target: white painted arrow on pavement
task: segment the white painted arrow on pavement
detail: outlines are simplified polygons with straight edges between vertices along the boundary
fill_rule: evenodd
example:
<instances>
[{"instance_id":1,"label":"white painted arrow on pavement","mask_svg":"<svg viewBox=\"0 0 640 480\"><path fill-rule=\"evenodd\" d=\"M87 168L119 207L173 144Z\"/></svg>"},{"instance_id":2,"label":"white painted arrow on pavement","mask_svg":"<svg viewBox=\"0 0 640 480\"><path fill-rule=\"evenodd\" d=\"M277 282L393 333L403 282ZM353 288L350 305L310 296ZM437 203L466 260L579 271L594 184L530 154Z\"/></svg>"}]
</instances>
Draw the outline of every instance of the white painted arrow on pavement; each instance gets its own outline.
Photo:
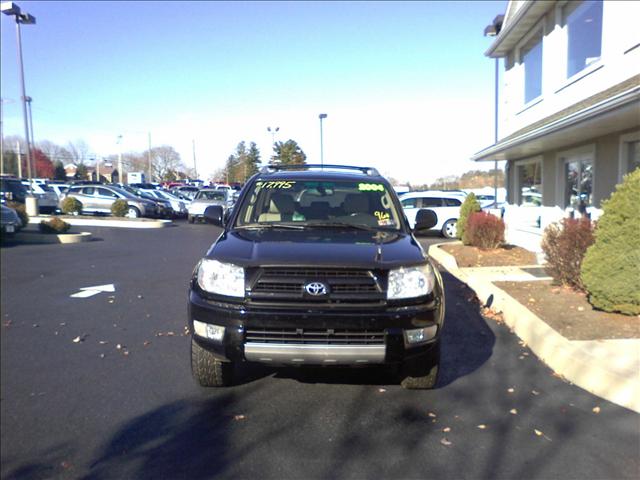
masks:
<instances>
[{"instance_id":1,"label":"white painted arrow on pavement","mask_svg":"<svg viewBox=\"0 0 640 480\"><path fill-rule=\"evenodd\" d=\"M87 298L93 296L102 292L115 292L115 288L113 284L106 284L104 285L88 287L84 287L80 288L80 291L74 294L70 295L71 298Z\"/></svg>"}]
</instances>

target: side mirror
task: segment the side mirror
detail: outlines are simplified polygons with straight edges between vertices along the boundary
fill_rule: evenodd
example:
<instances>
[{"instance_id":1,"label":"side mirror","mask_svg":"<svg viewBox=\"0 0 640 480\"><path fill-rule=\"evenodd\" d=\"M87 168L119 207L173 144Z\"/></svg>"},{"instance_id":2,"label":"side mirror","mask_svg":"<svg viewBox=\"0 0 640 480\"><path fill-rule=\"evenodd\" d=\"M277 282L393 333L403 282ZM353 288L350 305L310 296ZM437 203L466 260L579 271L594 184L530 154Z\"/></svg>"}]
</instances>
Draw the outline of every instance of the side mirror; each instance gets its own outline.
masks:
<instances>
[{"instance_id":1,"label":"side mirror","mask_svg":"<svg viewBox=\"0 0 640 480\"><path fill-rule=\"evenodd\" d=\"M206 208L204 212L204 217L207 222L214 225L222 227L224 223L223 220L224 211L222 206L217 205L213 205Z\"/></svg>"},{"instance_id":2,"label":"side mirror","mask_svg":"<svg viewBox=\"0 0 640 480\"><path fill-rule=\"evenodd\" d=\"M429 229L436 225L438 221L436 213L432 210L428 209L420 209L417 213L416 218L416 222L414 230L424 230Z\"/></svg>"}]
</instances>

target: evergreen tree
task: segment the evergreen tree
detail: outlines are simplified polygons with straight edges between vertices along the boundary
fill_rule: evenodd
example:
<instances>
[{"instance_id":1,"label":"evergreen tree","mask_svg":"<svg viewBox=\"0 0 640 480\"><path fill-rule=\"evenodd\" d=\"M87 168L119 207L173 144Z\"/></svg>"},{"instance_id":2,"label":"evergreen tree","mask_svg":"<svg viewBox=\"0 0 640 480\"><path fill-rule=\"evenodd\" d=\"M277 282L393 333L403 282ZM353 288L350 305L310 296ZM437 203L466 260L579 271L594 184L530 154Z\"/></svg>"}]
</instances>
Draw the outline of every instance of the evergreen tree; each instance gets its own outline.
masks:
<instances>
[{"instance_id":1,"label":"evergreen tree","mask_svg":"<svg viewBox=\"0 0 640 480\"><path fill-rule=\"evenodd\" d=\"M277 163L285 165L289 165L306 164L306 155L295 140L290 139L285 142L275 142L274 149L273 163Z\"/></svg>"},{"instance_id":2,"label":"evergreen tree","mask_svg":"<svg viewBox=\"0 0 640 480\"><path fill-rule=\"evenodd\" d=\"M54 174L53 176L54 180L58 180L65 181L67 180L66 173L64 166L62 162L58 160L54 164Z\"/></svg>"}]
</instances>

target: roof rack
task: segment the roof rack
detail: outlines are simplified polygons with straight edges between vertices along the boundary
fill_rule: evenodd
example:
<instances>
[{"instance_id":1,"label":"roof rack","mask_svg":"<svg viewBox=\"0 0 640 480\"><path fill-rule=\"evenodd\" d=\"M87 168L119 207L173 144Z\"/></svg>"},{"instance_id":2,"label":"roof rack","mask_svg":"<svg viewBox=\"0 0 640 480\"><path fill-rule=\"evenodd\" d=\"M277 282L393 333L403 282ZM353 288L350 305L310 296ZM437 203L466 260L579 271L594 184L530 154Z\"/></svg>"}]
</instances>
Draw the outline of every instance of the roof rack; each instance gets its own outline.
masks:
<instances>
[{"instance_id":1,"label":"roof rack","mask_svg":"<svg viewBox=\"0 0 640 480\"><path fill-rule=\"evenodd\" d=\"M364 167L328 164L279 164L275 165L270 165L264 166L260 169L260 173L264 174L273 171L289 170L326 169L355 170L359 171L369 176L380 176L380 175L377 169L372 167Z\"/></svg>"}]
</instances>

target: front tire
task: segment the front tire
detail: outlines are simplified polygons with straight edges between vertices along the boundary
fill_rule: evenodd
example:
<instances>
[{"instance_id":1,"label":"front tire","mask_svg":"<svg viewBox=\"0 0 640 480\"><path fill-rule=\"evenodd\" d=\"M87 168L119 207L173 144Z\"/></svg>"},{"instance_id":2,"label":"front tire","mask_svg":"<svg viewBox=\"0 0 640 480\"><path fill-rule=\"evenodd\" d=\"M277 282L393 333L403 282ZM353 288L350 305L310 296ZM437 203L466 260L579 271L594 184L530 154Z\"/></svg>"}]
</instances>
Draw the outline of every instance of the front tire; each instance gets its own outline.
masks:
<instances>
[{"instance_id":1,"label":"front tire","mask_svg":"<svg viewBox=\"0 0 640 480\"><path fill-rule=\"evenodd\" d=\"M136 207L132 206L131 205L128 209L126 217L129 218L139 218L140 216L140 212Z\"/></svg>"},{"instance_id":2,"label":"front tire","mask_svg":"<svg viewBox=\"0 0 640 480\"><path fill-rule=\"evenodd\" d=\"M457 236L457 220L455 219L450 219L445 222L445 223L442 228L442 233L445 238L456 238Z\"/></svg>"},{"instance_id":3,"label":"front tire","mask_svg":"<svg viewBox=\"0 0 640 480\"><path fill-rule=\"evenodd\" d=\"M400 371L401 373L401 386L406 389L431 389L436 385L438 374L440 359L440 341L436 342L427 354L408 360L402 363Z\"/></svg>"},{"instance_id":4,"label":"front tire","mask_svg":"<svg viewBox=\"0 0 640 480\"><path fill-rule=\"evenodd\" d=\"M191 367L193 376L200 386L207 387L225 387L232 385L233 373L233 362L223 362L219 360L210 352L202 347L192 338L191 343Z\"/></svg>"}]
</instances>

